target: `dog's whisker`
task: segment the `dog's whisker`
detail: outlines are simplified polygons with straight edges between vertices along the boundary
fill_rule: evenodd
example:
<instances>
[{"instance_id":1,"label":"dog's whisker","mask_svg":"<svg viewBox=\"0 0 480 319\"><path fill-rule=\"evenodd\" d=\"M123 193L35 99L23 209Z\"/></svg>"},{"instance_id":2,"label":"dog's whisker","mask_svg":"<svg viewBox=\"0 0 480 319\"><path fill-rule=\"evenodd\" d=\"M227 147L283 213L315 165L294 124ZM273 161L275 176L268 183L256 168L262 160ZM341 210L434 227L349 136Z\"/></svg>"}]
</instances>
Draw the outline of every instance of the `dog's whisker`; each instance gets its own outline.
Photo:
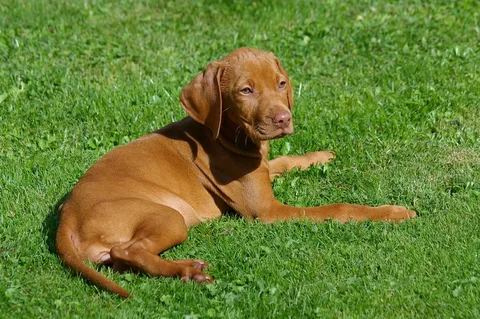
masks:
<instances>
[{"instance_id":1,"label":"dog's whisker","mask_svg":"<svg viewBox=\"0 0 480 319\"><path fill-rule=\"evenodd\" d=\"M260 123L256 123L254 126L254 131L258 133L262 133L261 132L262 125Z\"/></svg>"},{"instance_id":2,"label":"dog's whisker","mask_svg":"<svg viewBox=\"0 0 480 319\"><path fill-rule=\"evenodd\" d=\"M237 142L239 135L241 132L241 128L239 125L236 129L235 140L235 145L238 146Z\"/></svg>"}]
</instances>

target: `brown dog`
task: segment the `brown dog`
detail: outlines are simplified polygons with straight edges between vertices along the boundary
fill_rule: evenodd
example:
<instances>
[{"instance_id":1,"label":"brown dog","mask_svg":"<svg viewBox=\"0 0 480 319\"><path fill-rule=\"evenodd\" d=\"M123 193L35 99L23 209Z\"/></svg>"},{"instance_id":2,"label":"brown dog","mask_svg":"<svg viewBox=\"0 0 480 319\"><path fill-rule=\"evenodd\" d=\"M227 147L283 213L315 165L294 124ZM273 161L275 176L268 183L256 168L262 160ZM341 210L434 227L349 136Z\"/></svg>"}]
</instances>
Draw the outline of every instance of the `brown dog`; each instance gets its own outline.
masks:
<instances>
[{"instance_id":1,"label":"brown dog","mask_svg":"<svg viewBox=\"0 0 480 319\"><path fill-rule=\"evenodd\" d=\"M123 297L129 297L129 292L85 264L86 260L111 265L117 270L133 268L155 276L174 276L186 281L213 282L212 278L202 271L208 264L199 260L186 260L168 261L158 257L160 253L186 240L188 228L206 220L218 217L230 207L248 219L256 218L265 222L306 218L321 221L330 218L339 222L369 220L399 221L415 217L415 212L399 206L372 207L346 204L335 204L312 208L300 208L284 205L274 198L270 184L273 177L295 167L304 168L329 161L334 155L329 152L316 152L301 156L283 156L268 162L269 140L294 133L291 115L293 100L293 90L287 74L273 54L243 47L234 51L221 60L210 64L181 92L181 104L190 116L130 143L112 150L91 167L79 181L60 208L62 212L57 237L57 250L64 263L80 273L91 282Z\"/></svg>"}]
</instances>

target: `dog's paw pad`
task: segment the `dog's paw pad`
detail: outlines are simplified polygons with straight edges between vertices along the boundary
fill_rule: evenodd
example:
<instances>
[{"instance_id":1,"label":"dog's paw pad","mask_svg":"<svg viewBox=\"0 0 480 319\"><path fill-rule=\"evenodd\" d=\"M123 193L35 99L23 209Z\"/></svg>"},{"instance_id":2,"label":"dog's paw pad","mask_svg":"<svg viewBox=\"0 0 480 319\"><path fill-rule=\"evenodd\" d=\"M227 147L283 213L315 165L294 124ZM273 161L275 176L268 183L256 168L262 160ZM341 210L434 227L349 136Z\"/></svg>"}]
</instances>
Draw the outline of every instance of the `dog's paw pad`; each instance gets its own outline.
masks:
<instances>
[{"instance_id":1,"label":"dog's paw pad","mask_svg":"<svg viewBox=\"0 0 480 319\"><path fill-rule=\"evenodd\" d=\"M202 284L211 283L215 282L211 276L204 273L199 269L197 268L189 267L184 270L184 274L181 276L181 280L185 282L192 280L196 282Z\"/></svg>"},{"instance_id":2,"label":"dog's paw pad","mask_svg":"<svg viewBox=\"0 0 480 319\"><path fill-rule=\"evenodd\" d=\"M198 283L204 284L207 283L212 283L214 282L212 277L208 275L204 274L195 274L192 279Z\"/></svg>"},{"instance_id":3,"label":"dog's paw pad","mask_svg":"<svg viewBox=\"0 0 480 319\"><path fill-rule=\"evenodd\" d=\"M201 260L194 260L192 263L192 267L203 270L203 269L207 269L209 267L208 263L205 262Z\"/></svg>"}]
</instances>

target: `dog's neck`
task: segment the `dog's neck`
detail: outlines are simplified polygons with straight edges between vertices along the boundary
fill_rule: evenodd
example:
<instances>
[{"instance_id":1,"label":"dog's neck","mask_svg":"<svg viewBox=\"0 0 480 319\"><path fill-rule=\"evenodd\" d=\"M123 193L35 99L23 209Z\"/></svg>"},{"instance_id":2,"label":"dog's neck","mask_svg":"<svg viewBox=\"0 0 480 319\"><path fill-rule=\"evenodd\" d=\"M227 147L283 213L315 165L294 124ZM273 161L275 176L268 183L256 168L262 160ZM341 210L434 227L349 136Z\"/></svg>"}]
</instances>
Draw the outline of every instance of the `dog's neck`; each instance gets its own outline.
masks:
<instances>
[{"instance_id":1,"label":"dog's neck","mask_svg":"<svg viewBox=\"0 0 480 319\"><path fill-rule=\"evenodd\" d=\"M255 158L262 158L264 152L263 151L264 147L263 142L256 142L249 137L241 126L235 123L225 114L222 119L222 123L218 139L219 141L224 147L233 152L245 156Z\"/></svg>"}]
</instances>

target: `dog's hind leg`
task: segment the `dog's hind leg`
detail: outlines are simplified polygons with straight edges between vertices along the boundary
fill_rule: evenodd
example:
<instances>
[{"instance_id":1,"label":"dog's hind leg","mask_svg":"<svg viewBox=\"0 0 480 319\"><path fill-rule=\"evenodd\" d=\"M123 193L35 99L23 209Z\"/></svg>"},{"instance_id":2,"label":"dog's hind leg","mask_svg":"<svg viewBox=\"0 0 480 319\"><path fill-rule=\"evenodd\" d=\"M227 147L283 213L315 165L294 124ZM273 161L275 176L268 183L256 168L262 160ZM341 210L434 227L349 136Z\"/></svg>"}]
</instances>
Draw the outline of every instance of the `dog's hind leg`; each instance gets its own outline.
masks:
<instances>
[{"instance_id":1,"label":"dog's hind leg","mask_svg":"<svg viewBox=\"0 0 480 319\"><path fill-rule=\"evenodd\" d=\"M114 268L121 269L126 267L135 269L149 274L153 276L179 277L185 281L193 280L200 283L209 282L213 282L213 278L201 271L209 265L200 260L185 260L169 261L161 258L158 254L182 242L187 239L187 229L184 218L178 211L166 206L150 202L144 204L144 212L140 214L143 218L137 221L136 229L131 240L127 242L111 248L110 253Z\"/></svg>"}]
</instances>

